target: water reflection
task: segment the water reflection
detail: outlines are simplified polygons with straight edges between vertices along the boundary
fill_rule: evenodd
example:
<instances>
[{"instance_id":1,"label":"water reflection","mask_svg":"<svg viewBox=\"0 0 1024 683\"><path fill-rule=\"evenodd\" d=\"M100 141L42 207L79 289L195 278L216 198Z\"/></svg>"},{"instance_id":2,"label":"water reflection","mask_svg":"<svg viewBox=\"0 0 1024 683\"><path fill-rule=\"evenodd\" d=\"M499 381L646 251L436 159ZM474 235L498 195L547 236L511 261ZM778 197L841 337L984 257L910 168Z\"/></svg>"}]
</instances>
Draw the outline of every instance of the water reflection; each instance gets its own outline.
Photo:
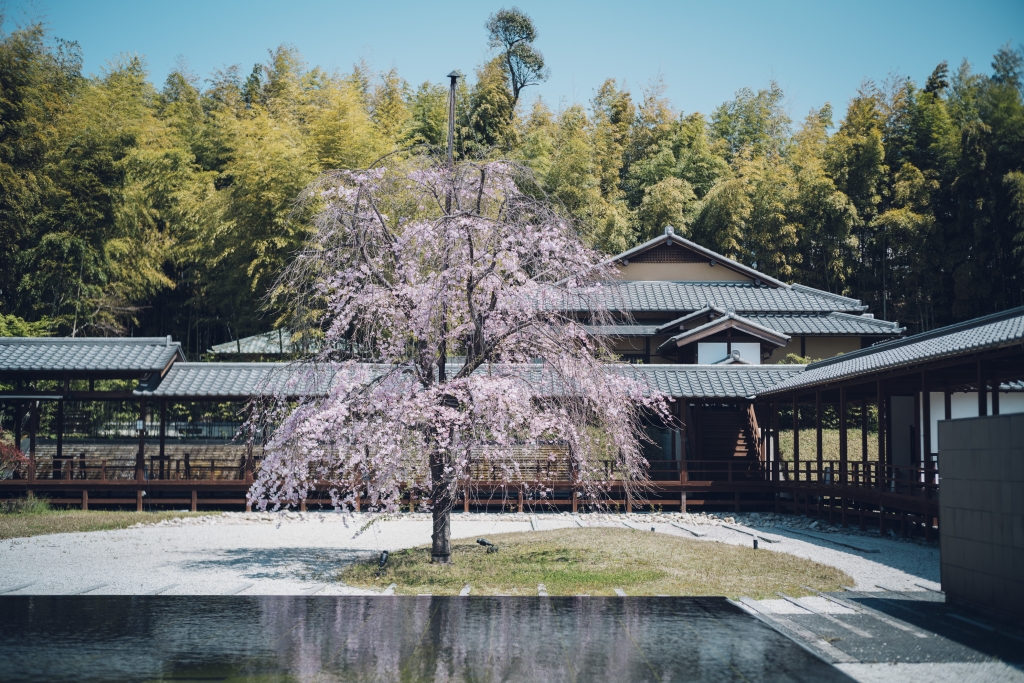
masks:
<instances>
[{"instance_id":1,"label":"water reflection","mask_svg":"<svg viewBox=\"0 0 1024 683\"><path fill-rule=\"evenodd\" d=\"M720 598L260 597L185 597L19 596L0 598L0 678L6 681L294 681L299 682L368 681L846 681L850 679Z\"/></svg>"}]
</instances>

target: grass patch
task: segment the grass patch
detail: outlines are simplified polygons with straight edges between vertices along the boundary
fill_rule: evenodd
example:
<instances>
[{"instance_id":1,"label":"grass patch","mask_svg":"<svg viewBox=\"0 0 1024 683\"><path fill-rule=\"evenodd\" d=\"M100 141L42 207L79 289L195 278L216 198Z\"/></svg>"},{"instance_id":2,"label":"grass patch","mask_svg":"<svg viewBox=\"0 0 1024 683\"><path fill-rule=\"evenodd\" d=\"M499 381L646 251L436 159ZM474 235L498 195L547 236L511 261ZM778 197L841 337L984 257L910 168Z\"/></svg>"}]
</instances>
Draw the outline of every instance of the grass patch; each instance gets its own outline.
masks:
<instances>
[{"instance_id":1,"label":"grass patch","mask_svg":"<svg viewBox=\"0 0 1024 683\"><path fill-rule=\"evenodd\" d=\"M787 554L626 529L590 528L493 535L487 538L501 547L498 553L489 554L472 539L452 542L452 564L448 566L431 565L429 545L391 553L384 576L376 577L377 558L347 566L337 577L349 585L382 590L394 581L400 594L431 593L437 595L457 595L465 584L472 584L472 595L537 595L537 584L544 583L550 595L614 595L614 588L620 588L630 595L710 595L774 597L777 590L792 595L808 595L800 586L806 585L820 591L835 591L854 580L838 569Z\"/></svg>"},{"instance_id":2,"label":"grass patch","mask_svg":"<svg viewBox=\"0 0 1024 683\"><path fill-rule=\"evenodd\" d=\"M61 510L51 508L44 498L30 498L3 502L0 512L0 540L51 534L110 530L128 528L138 523L151 524L170 519L204 515L209 513L200 513L165 511L155 512L101 511Z\"/></svg>"},{"instance_id":3,"label":"grass patch","mask_svg":"<svg viewBox=\"0 0 1024 683\"><path fill-rule=\"evenodd\" d=\"M824 428L822 436L823 459L827 461L831 460L838 461L840 457L840 442L838 429ZM800 428L800 454L802 463L816 460L816 451L817 439L816 430L812 428ZM862 455L862 440L860 428L849 427L847 431L848 455L850 462L861 461ZM792 429L779 429L781 457L787 461L793 461L793 434ZM878 461L878 442L877 431L868 431L868 461Z\"/></svg>"}]
</instances>

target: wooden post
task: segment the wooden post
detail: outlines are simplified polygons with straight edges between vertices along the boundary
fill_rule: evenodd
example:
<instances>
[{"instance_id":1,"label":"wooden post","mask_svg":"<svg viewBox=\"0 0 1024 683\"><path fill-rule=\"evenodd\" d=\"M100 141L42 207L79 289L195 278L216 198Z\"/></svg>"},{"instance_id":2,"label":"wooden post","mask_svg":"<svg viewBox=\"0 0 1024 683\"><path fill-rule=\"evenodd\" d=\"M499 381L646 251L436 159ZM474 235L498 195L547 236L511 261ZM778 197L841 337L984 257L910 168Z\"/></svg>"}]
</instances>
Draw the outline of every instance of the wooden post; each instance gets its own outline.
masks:
<instances>
[{"instance_id":1,"label":"wooden post","mask_svg":"<svg viewBox=\"0 0 1024 683\"><path fill-rule=\"evenodd\" d=\"M143 509L143 491L140 489L136 489L136 511L140 513Z\"/></svg>"},{"instance_id":2,"label":"wooden post","mask_svg":"<svg viewBox=\"0 0 1024 683\"><path fill-rule=\"evenodd\" d=\"M866 396L862 399L861 406L861 437L862 462L868 462L868 435L869 423L868 400Z\"/></svg>"},{"instance_id":3,"label":"wooden post","mask_svg":"<svg viewBox=\"0 0 1024 683\"><path fill-rule=\"evenodd\" d=\"M578 512L578 500L577 491L573 490L571 495L572 513L575 514ZM467 509L468 512L468 506Z\"/></svg>"},{"instance_id":4,"label":"wooden post","mask_svg":"<svg viewBox=\"0 0 1024 683\"><path fill-rule=\"evenodd\" d=\"M82 489L82 498L81 509L84 511L88 511L88 493L87 489Z\"/></svg>"},{"instance_id":5,"label":"wooden post","mask_svg":"<svg viewBox=\"0 0 1024 683\"><path fill-rule=\"evenodd\" d=\"M692 430L689 423L688 414L689 410L685 399L680 400L678 409L681 426L679 433L680 465L679 480L681 484L688 480L687 465L687 441L692 442Z\"/></svg>"},{"instance_id":6,"label":"wooden post","mask_svg":"<svg viewBox=\"0 0 1024 683\"><path fill-rule=\"evenodd\" d=\"M56 434L56 452L54 466L54 478L58 478L58 471L64 466L63 455L64 399L60 399L57 403ZM61 463L60 468L57 465L58 460Z\"/></svg>"},{"instance_id":7,"label":"wooden post","mask_svg":"<svg viewBox=\"0 0 1024 683\"><path fill-rule=\"evenodd\" d=\"M927 373L923 371L921 379L922 433L923 440L922 449L922 467L927 470L931 461L932 446L931 439L931 406L930 393L927 379Z\"/></svg>"},{"instance_id":8,"label":"wooden post","mask_svg":"<svg viewBox=\"0 0 1024 683\"><path fill-rule=\"evenodd\" d=\"M840 485L844 486L848 483L847 478L848 445L847 440L847 411L848 403L846 386L841 386L840 391L839 418L840 469L839 476L839 481ZM844 495L843 512L843 524L845 527L845 497Z\"/></svg>"},{"instance_id":9,"label":"wooden post","mask_svg":"<svg viewBox=\"0 0 1024 683\"><path fill-rule=\"evenodd\" d=\"M521 515L524 511L524 500L523 491L521 486L518 491L518 511Z\"/></svg>"},{"instance_id":10,"label":"wooden post","mask_svg":"<svg viewBox=\"0 0 1024 683\"><path fill-rule=\"evenodd\" d=\"M34 484L36 479L36 435L38 424L38 402L33 400L30 404L29 415L29 474L28 478L30 484Z\"/></svg>"},{"instance_id":11,"label":"wooden post","mask_svg":"<svg viewBox=\"0 0 1024 683\"><path fill-rule=\"evenodd\" d=\"M978 417L987 416L987 379L985 375L985 365L980 359L977 363L978 401Z\"/></svg>"},{"instance_id":12,"label":"wooden post","mask_svg":"<svg viewBox=\"0 0 1024 683\"><path fill-rule=\"evenodd\" d=\"M816 450L817 472L818 485L820 485L823 475L823 444L822 421L823 416L822 397L822 392L819 390L815 392L816 406Z\"/></svg>"},{"instance_id":13,"label":"wooden post","mask_svg":"<svg viewBox=\"0 0 1024 683\"><path fill-rule=\"evenodd\" d=\"M798 396L794 395L793 400L793 453L794 471L799 474L800 453L799 430L799 400Z\"/></svg>"},{"instance_id":14,"label":"wooden post","mask_svg":"<svg viewBox=\"0 0 1024 683\"><path fill-rule=\"evenodd\" d=\"M779 403L777 399L772 402L773 417L772 430L772 476L774 481L778 482L780 478L779 475L779 462L781 459L781 455L779 433Z\"/></svg>"},{"instance_id":15,"label":"wooden post","mask_svg":"<svg viewBox=\"0 0 1024 683\"><path fill-rule=\"evenodd\" d=\"M944 419L947 420L953 419L951 417L951 396L952 392L947 388L944 392Z\"/></svg>"},{"instance_id":16,"label":"wooden post","mask_svg":"<svg viewBox=\"0 0 1024 683\"><path fill-rule=\"evenodd\" d=\"M190 508L192 512L197 512L197 491L192 489L191 494L191 506Z\"/></svg>"},{"instance_id":17,"label":"wooden post","mask_svg":"<svg viewBox=\"0 0 1024 683\"><path fill-rule=\"evenodd\" d=\"M305 497L300 500L300 512L306 512L307 510L306 501Z\"/></svg>"},{"instance_id":18,"label":"wooden post","mask_svg":"<svg viewBox=\"0 0 1024 683\"><path fill-rule=\"evenodd\" d=\"M876 383L877 401L878 437L878 467L884 468L886 462L885 439L885 401L883 381L880 378ZM875 478L880 481L880 477Z\"/></svg>"},{"instance_id":19,"label":"wooden post","mask_svg":"<svg viewBox=\"0 0 1024 683\"><path fill-rule=\"evenodd\" d=\"M992 398L992 415L996 416L1000 414L1000 394L999 390L1000 382L998 376L994 371L991 378L992 380L991 390Z\"/></svg>"},{"instance_id":20,"label":"wooden post","mask_svg":"<svg viewBox=\"0 0 1024 683\"><path fill-rule=\"evenodd\" d=\"M167 402L161 400L160 407L159 438L159 460L160 462L159 475L160 480L165 478L165 452L166 430ZM166 477L170 478L169 462L166 468Z\"/></svg>"},{"instance_id":21,"label":"wooden post","mask_svg":"<svg viewBox=\"0 0 1024 683\"><path fill-rule=\"evenodd\" d=\"M680 500L681 510L682 514L687 512L687 493L683 490L680 495Z\"/></svg>"},{"instance_id":22,"label":"wooden post","mask_svg":"<svg viewBox=\"0 0 1024 683\"><path fill-rule=\"evenodd\" d=\"M144 458L145 448L145 401L140 399L139 406L139 418L140 428L138 432L139 443L135 467L135 477L136 481L143 481L145 478L145 462Z\"/></svg>"},{"instance_id":23,"label":"wooden post","mask_svg":"<svg viewBox=\"0 0 1024 683\"><path fill-rule=\"evenodd\" d=\"M468 513L470 505L469 504L469 492L468 485L464 493L464 502L463 509L464 513ZM574 513L575 511L575 500L574 502Z\"/></svg>"}]
</instances>

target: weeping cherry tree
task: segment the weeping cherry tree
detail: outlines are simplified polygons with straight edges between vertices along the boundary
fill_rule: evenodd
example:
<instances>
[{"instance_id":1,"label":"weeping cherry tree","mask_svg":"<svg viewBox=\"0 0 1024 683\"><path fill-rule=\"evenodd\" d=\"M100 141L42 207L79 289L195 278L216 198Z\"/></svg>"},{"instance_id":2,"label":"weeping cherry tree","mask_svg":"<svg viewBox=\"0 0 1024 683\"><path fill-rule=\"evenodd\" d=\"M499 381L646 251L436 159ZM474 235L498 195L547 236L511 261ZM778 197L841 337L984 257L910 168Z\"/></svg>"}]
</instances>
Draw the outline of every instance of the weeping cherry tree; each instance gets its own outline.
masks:
<instances>
[{"instance_id":1,"label":"weeping cherry tree","mask_svg":"<svg viewBox=\"0 0 1024 683\"><path fill-rule=\"evenodd\" d=\"M642 423L644 412L670 420L665 399L614 360L604 339L587 331L612 320L611 302L601 283L615 276L603 257L583 243L576 228L544 202L524 192L526 171L510 163L465 163L333 172L315 181L302 196L316 218L313 237L283 273L277 291L288 298L299 333L315 351L288 369L288 381L278 382L275 397L253 406L251 426L270 427L263 462L249 496L263 510L298 503L317 485L328 487L334 506L351 510L358 495L378 510L397 510L403 491L414 487L428 496L433 517L432 562L450 562L450 512L460 492L469 496L474 467L505 486L526 487L534 499L549 499L553 492L524 468L524 454L545 445L550 465L567 469L580 496L596 505L606 498L612 475L631 492L646 481ZM286 387L297 384L322 390L301 392Z\"/></svg>"}]
</instances>

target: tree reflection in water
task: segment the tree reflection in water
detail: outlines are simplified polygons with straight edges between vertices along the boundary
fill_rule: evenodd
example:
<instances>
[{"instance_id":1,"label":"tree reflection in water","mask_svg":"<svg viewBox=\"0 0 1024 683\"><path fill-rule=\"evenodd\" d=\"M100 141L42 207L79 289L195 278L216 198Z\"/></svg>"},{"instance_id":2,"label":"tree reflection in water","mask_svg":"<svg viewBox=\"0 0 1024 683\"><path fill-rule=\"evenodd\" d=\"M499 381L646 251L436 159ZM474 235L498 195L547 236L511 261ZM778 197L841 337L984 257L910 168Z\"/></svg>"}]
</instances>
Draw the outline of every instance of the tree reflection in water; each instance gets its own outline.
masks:
<instances>
[{"instance_id":1,"label":"tree reflection in water","mask_svg":"<svg viewBox=\"0 0 1024 683\"><path fill-rule=\"evenodd\" d=\"M193 679L311 681L653 681L674 680L845 681L850 679L720 598L374 597L181 597L19 596L0 598L0 667L5 681L131 681Z\"/></svg>"}]
</instances>

